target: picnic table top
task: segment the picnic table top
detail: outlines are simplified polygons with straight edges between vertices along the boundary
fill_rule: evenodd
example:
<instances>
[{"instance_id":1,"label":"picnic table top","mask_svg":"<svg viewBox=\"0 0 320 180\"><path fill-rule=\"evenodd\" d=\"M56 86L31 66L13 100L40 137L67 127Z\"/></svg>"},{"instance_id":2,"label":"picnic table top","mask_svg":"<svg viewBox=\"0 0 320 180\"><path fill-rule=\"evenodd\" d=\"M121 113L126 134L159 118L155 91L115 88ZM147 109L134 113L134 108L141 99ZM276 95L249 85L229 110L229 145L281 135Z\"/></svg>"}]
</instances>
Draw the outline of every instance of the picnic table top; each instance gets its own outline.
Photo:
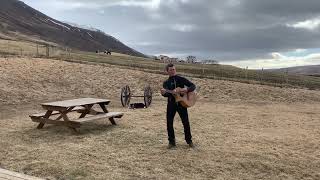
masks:
<instances>
[{"instance_id":1,"label":"picnic table top","mask_svg":"<svg viewBox=\"0 0 320 180\"><path fill-rule=\"evenodd\" d=\"M107 104L111 101L107 99L89 98L78 98L80 99L75 99L59 101L53 102L43 103L40 105L45 106L63 107L65 108L70 107L81 106L91 104L97 104L102 103Z\"/></svg>"}]
</instances>

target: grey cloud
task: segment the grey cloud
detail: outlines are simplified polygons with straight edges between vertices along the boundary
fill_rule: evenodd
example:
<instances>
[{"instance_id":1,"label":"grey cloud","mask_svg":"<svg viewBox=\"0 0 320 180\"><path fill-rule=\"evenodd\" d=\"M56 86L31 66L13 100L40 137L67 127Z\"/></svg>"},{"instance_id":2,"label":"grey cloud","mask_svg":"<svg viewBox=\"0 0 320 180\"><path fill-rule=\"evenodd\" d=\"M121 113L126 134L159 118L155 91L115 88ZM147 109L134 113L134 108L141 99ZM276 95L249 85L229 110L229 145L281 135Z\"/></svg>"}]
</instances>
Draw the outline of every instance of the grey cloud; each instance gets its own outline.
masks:
<instances>
[{"instance_id":1,"label":"grey cloud","mask_svg":"<svg viewBox=\"0 0 320 180\"><path fill-rule=\"evenodd\" d=\"M200 57L215 57L221 61L248 59L249 58L260 58L269 57L270 52L281 52L301 48L305 49L310 48L318 48L320 45L319 36L320 30L316 29L312 32L306 29L295 29L285 25L320 17L320 1L316 0L227 0L223 1L219 0L191 0L187 1L177 0L161 0L156 9L149 9L142 6L124 6L120 5L104 6L118 1L91 0L90 3L102 5L97 9L88 9L84 7L63 12L60 18L66 21L70 20L76 23L94 26L104 31L108 34L114 35L122 41L129 44L135 49L147 54L175 53L180 54L194 54ZM182 32L177 30L179 25L187 27L192 27L190 31ZM84 3L89 2L84 0L65 0L65 2ZM27 3L33 0L25 0ZM146 0L140 2L151 2ZM99 13L102 9L104 13Z\"/></svg>"},{"instance_id":2,"label":"grey cloud","mask_svg":"<svg viewBox=\"0 0 320 180\"><path fill-rule=\"evenodd\" d=\"M164 5L157 11L166 12L162 21L168 25L178 22L190 23L199 26L199 29L190 33L185 33L173 32L167 29L160 29L149 32L149 38L158 39L156 40L162 42L163 46L169 43L174 44L172 51L177 52L186 52L192 50L195 52L203 52L203 54L209 54L215 51L215 56L222 58L233 58L238 59L260 57L266 57L270 52L291 50L299 48L312 48L319 47L318 35L318 31L310 33L308 30L298 30L284 26L288 23L296 22L316 17L320 14L319 8L320 2L316 1L302 1L271 1L241 1L239 5L230 6L226 3L222 3L219 1L200 1L188 4L184 4L176 8L171 8ZM152 36L157 33L157 37Z\"/></svg>"}]
</instances>

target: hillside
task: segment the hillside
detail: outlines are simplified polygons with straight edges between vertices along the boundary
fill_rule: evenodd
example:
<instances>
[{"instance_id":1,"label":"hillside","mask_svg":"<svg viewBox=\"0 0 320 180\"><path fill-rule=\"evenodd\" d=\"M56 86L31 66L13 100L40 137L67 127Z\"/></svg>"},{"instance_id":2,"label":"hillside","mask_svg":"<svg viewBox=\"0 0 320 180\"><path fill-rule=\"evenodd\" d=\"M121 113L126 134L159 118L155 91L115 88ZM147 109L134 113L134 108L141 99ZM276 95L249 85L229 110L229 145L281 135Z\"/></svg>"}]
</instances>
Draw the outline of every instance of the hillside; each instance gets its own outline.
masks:
<instances>
[{"instance_id":1,"label":"hillside","mask_svg":"<svg viewBox=\"0 0 320 180\"><path fill-rule=\"evenodd\" d=\"M31 41L36 41L42 43L47 43L49 42L57 44L60 46L85 51L89 51L93 52L97 50L103 51L111 49L112 51L135 56L145 57L145 55L127 46L115 38L100 31L89 30L69 25L54 19L36 10L22 2L17 0L0 0L0 39L26 40Z\"/></svg>"},{"instance_id":2,"label":"hillside","mask_svg":"<svg viewBox=\"0 0 320 180\"><path fill-rule=\"evenodd\" d=\"M145 85L149 84L154 90L155 99L161 98L159 91L163 81L168 77L164 75L146 72L116 65L92 64L87 64L61 61L59 60L32 58L0 58L0 70L2 77L0 84L0 103L10 105L24 103L37 102L83 96L88 96L111 97L116 99L116 104L120 104L119 94L122 87L126 85L130 86L134 94L141 94ZM320 101L320 92L301 89L275 87L255 84L250 84L228 81L208 79L206 78L197 78L186 76L196 83L200 99L208 101L231 101L231 100L256 102L257 101L280 102L301 102Z\"/></svg>"},{"instance_id":3,"label":"hillside","mask_svg":"<svg viewBox=\"0 0 320 180\"><path fill-rule=\"evenodd\" d=\"M296 74L307 75L316 76L320 76L320 65L312 65L308 66L300 66L285 68L275 69L271 69L267 71L276 72L285 72L289 74Z\"/></svg>"}]
</instances>

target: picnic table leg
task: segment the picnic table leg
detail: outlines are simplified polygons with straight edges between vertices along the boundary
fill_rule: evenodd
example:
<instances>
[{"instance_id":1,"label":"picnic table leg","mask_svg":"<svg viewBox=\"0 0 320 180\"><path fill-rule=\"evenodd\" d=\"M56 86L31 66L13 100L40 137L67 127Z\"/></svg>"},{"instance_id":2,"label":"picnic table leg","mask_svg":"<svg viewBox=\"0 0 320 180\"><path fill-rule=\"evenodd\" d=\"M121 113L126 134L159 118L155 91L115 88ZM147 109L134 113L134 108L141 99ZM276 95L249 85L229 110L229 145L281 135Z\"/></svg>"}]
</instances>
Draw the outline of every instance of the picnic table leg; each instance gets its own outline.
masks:
<instances>
[{"instance_id":1,"label":"picnic table leg","mask_svg":"<svg viewBox=\"0 0 320 180\"><path fill-rule=\"evenodd\" d=\"M79 118L83 118L84 117L88 114L89 114L91 109L93 105L92 103L91 105L87 105L83 106L85 107L84 113L83 111Z\"/></svg>"},{"instance_id":2,"label":"picnic table leg","mask_svg":"<svg viewBox=\"0 0 320 180\"><path fill-rule=\"evenodd\" d=\"M56 121L61 119L62 118L63 118L63 114L68 114L67 113L71 112L74 107L71 107L69 108L65 111L64 111L62 115L61 113L63 112L60 112L60 115L60 116L55 119Z\"/></svg>"},{"instance_id":3,"label":"picnic table leg","mask_svg":"<svg viewBox=\"0 0 320 180\"><path fill-rule=\"evenodd\" d=\"M113 117L110 117L109 119L112 124L115 125L116 125L116 122L115 122Z\"/></svg>"},{"instance_id":4,"label":"picnic table leg","mask_svg":"<svg viewBox=\"0 0 320 180\"><path fill-rule=\"evenodd\" d=\"M99 104L102 109L105 113L108 113L108 111L105 106L105 104L101 103ZM116 122L115 122L113 117L110 117L109 119L112 124L115 125L116 125Z\"/></svg>"},{"instance_id":5,"label":"picnic table leg","mask_svg":"<svg viewBox=\"0 0 320 180\"><path fill-rule=\"evenodd\" d=\"M45 115L44 118L46 119L50 117L53 111L52 110L48 110ZM43 128L43 127L45 123L46 122L40 122L38 126L37 125L37 129L39 129Z\"/></svg>"},{"instance_id":6,"label":"picnic table leg","mask_svg":"<svg viewBox=\"0 0 320 180\"><path fill-rule=\"evenodd\" d=\"M65 122L69 122L70 120L67 116L66 114L68 111L64 112L60 112L62 117L63 118ZM76 132L78 132L75 127L72 127L71 124L67 126Z\"/></svg>"},{"instance_id":7,"label":"picnic table leg","mask_svg":"<svg viewBox=\"0 0 320 180\"><path fill-rule=\"evenodd\" d=\"M105 106L105 104L101 103L99 104L101 108L103 111L103 112L108 113L108 111Z\"/></svg>"}]
</instances>

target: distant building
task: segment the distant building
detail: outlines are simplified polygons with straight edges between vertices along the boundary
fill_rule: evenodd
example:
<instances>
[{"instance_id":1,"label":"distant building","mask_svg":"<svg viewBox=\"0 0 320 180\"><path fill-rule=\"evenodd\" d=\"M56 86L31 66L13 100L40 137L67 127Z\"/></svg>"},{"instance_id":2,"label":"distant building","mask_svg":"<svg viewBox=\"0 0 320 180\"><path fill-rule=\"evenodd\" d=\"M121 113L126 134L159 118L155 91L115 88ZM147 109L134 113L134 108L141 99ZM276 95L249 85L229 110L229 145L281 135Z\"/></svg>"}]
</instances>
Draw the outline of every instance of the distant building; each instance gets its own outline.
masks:
<instances>
[{"instance_id":1,"label":"distant building","mask_svg":"<svg viewBox=\"0 0 320 180\"><path fill-rule=\"evenodd\" d=\"M220 63L216 60L206 59L207 60L202 60L202 63L205 64L218 64Z\"/></svg>"},{"instance_id":2,"label":"distant building","mask_svg":"<svg viewBox=\"0 0 320 180\"><path fill-rule=\"evenodd\" d=\"M156 58L159 60L165 63L174 63L179 62L183 62L185 61L178 59L180 58L171 57L164 55L160 55Z\"/></svg>"},{"instance_id":3,"label":"distant building","mask_svg":"<svg viewBox=\"0 0 320 180\"><path fill-rule=\"evenodd\" d=\"M155 60L161 60L156 56L151 56L149 57Z\"/></svg>"},{"instance_id":4,"label":"distant building","mask_svg":"<svg viewBox=\"0 0 320 180\"><path fill-rule=\"evenodd\" d=\"M165 62L169 62L170 57L169 59L169 57L164 55L160 55L159 57L160 61Z\"/></svg>"},{"instance_id":5,"label":"distant building","mask_svg":"<svg viewBox=\"0 0 320 180\"><path fill-rule=\"evenodd\" d=\"M178 58L169 58L169 62L174 63L174 62L178 62Z\"/></svg>"},{"instance_id":6,"label":"distant building","mask_svg":"<svg viewBox=\"0 0 320 180\"><path fill-rule=\"evenodd\" d=\"M183 63L187 62L186 61L182 59L178 59L177 62Z\"/></svg>"},{"instance_id":7,"label":"distant building","mask_svg":"<svg viewBox=\"0 0 320 180\"><path fill-rule=\"evenodd\" d=\"M189 63L195 63L196 61L196 57L194 56L189 56L186 58L186 62Z\"/></svg>"}]
</instances>

